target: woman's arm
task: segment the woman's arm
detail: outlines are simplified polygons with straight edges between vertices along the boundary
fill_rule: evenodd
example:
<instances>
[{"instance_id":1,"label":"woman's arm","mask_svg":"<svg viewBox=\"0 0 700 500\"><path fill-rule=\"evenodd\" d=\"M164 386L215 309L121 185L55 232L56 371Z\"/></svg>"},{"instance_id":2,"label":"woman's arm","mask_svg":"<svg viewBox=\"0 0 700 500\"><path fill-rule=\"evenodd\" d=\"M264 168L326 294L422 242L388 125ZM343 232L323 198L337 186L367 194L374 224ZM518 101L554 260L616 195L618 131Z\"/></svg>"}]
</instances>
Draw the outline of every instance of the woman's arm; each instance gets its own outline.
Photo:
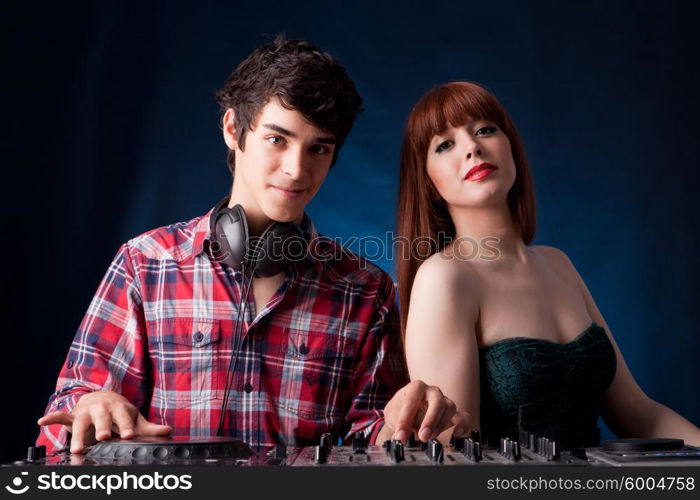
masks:
<instances>
[{"instance_id":1,"label":"woman's arm","mask_svg":"<svg viewBox=\"0 0 700 500\"><path fill-rule=\"evenodd\" d=\"M654 437L681 438L691 445L700 446L700 429L674 411L648 397L635 381L606 323L585 283L568 258L563 252L557 250L558 258L569 270L578 283L588 311L593 320L605 329L614 348L617 360L617 370L612 383L606 392L603 406L602 415L607 425L620 437Z\"/></svg>"},{"instance_id":2,"label":"woman's arm","mask_svg":"<svg viewBox=\"0 0 700 500\"><path fill-rule=\"evenodd\" d=\"M412 380L421 380L427 384L439 387L445 395L454 401L458 410L469 412L468 430L479 430L479 361L475 330L475 325L478 318L478 288L465 265L437 254L422 264L417 273L412 290L406 330L406 354L409 373ZM441 441L448 442L451 432L451 428L439 436Z\"/></svg>"}]
</instances>

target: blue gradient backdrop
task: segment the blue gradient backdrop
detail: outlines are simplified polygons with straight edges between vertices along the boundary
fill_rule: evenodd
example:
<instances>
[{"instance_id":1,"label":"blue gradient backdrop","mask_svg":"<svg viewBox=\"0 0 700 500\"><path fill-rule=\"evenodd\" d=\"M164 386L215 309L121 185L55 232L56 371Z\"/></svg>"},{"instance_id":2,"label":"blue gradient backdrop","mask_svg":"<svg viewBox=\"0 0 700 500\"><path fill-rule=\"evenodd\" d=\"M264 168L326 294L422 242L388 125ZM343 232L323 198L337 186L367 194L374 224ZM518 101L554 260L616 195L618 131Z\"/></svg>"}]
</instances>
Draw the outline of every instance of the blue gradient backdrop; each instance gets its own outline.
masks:
<instances>
[{"instance_id":1,"label":"blue gradient backdrop","mask_svg":"<svg viewBox=\"0 0 700 500\"><path fill-rule=\"evenodd\" d=\"M335 237L385 236L394 226L399 146L404 121L415 99L435 83L458 79L476 80L488 86L506 105L522 133L536 182L539 208L537 243L554 245L567 252L588 284L640 385L649 395L700 424L700 396L698 284L698 107L697 37L693 14L680 2L460 2L354 3L336 7L327 2L224 2L193 7L184 2L145 2L28 3L0 15L3 116L2 140L5 290L6 346L2 375L4 394L2 462L19 457L35 435L35 420L42 412L70 342L103 273L120 243L148 229L203 214L226 193L230 182L213 94L242 57L278 32L308 39L333 53L347 68L365 99L365 108L337 163L309 210L321 232ZM394 272L389 256L373 256L380 266Z\"/></svg>"}]
</instances>

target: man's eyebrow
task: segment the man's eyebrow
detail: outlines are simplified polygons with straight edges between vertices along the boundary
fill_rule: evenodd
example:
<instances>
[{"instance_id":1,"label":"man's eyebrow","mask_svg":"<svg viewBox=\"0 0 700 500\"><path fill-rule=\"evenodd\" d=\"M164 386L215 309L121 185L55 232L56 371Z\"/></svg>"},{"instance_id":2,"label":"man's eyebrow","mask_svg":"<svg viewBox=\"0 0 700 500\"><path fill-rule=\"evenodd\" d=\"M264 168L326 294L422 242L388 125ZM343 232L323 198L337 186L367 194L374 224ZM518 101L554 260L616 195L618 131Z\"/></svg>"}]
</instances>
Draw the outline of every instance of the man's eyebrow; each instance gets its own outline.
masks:
<instances>
[{"instance_id":1,"label":"man's eyebrow","mask_svg":"<svg viewBox=\"0 0 700 500\"><path fill-rule=\"evenodd\" d=\"M262 126L285 136L293 138L298 137L295 133L275 124L263 124ZM323 137L319 137L315 138L315 142L326 144L336 144L336 139L332 136L327 136Z\"/></svg>"}]
</instances>

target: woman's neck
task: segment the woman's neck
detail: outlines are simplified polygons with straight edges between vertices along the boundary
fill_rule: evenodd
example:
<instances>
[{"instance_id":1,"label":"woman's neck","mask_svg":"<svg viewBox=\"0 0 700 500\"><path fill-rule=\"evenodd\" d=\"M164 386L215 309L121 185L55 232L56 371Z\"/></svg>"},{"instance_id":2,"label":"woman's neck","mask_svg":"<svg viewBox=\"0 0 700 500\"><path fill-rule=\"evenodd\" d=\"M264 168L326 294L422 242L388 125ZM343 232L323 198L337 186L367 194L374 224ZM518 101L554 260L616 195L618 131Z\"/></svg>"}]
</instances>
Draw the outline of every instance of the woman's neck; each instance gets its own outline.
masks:
<instances>
[{"instance_id":1,"label":"woman's neck","mask_svg":"<svg viewBox=\"0 0 700 500\"><path fill-rule=\"evenodd\" d=\"M509 260L514 259L522 262L526 262L527 247L523 241L520 233L514 222L509 207L505 204L483 207L458 207L450 206L449 211L455 225L456 235L456 240L469 241L472 245L475 241L481 249L486 243L490 250L497 249L501 257Z\"/></svg>"}]
</instances>

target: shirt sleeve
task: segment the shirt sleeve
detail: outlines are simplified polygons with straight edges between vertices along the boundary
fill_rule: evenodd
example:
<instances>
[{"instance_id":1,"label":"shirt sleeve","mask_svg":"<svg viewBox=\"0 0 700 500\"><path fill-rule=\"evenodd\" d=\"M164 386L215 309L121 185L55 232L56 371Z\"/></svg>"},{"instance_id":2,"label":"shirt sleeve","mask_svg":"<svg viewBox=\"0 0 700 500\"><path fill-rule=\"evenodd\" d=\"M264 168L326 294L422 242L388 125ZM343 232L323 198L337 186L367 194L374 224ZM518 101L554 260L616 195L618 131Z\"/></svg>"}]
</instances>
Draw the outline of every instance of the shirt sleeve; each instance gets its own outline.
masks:
<instances>
[{"instance_id":1,"label":"shirt sleeve","mask_svg":"<svg viewBox=\"0 0 700 500\"><path fill-rule=\"evenodd\" d=\"M357 374L353 384L353 398L346 418L351 427L343 439L347 443L355 432L361 431L368 439L370 444L374 444L378 434L384 423L383 409L394 393L407 384L409 379L402 344L393 282L388 275L384 275L384 279L378 288L375 303L376 307L375 316L376 320L370 325L367 337L359 354Z\"/></svg>"},{"instance_id":2,"label":"shirt sleeve","mask_svg":"<svg viewBox=\"0 0 700 500\"><path fill-rule=\"evenodd\" d=\"M128 245L124 244L120 248L99 286L77 331L59 375L55 391L49 399L45 414L59 410L70 412L82 396L93 391L108 390L120 393L138 408L142 407L148 394L147 385L146 331L139 282L135 272ZM63 425L56 424L42 427L36 444L47 446L47 454L66 447L68 432Z\"/></svg>"}]
</instances>

